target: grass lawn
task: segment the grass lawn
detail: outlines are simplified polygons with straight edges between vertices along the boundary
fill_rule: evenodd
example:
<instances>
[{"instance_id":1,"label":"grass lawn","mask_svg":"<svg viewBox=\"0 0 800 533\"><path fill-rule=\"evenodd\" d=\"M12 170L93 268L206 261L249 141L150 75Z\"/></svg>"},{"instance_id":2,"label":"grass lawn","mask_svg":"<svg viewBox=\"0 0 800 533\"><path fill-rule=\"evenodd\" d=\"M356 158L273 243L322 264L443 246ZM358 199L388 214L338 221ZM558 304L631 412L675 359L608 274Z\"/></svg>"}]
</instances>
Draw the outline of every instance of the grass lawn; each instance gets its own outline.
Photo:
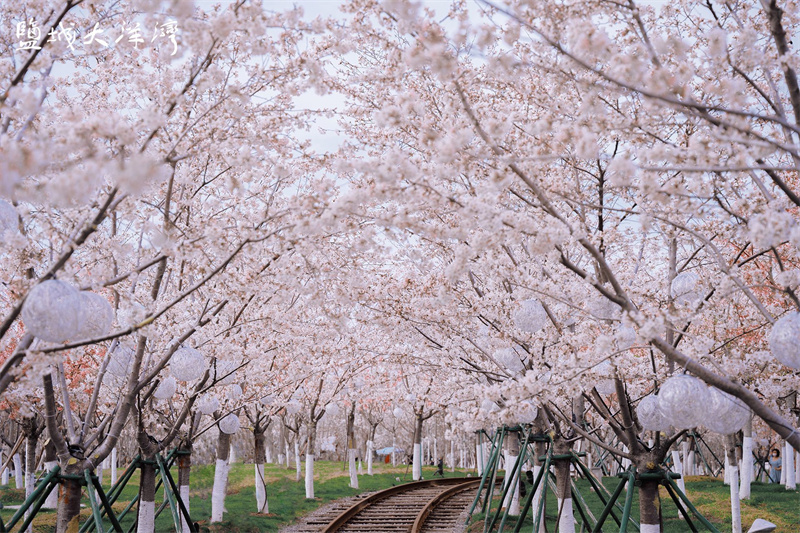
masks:
<instances>
[{"instance_id":1,"label":"grass lawn","mask_svg":"<svg viewBox=\"0 0 800 533\"><path fill-rule=\"evenodd\" d=\"M225 521L218 524L208 525L211 509L210 499L213 482L213 466L194 466L192 470L191 513L204 532L225 533L264 532L276 531L323 504L335 499L354 495L360 492L383 489L397 483L396 479L410 480L410 472L404 467L392 468L383 464L375 465L375 476L359 476L360 490L349 488L349 478L342 462L319 461L315 465L315 500L305 500L304 483L295 481L295 471L267 464L264 471L268 482L270 515L255 514L255 493L253 483L253 465L237 463L233 465L230 472ZM797 491L786 491L782 486L754 483L752 487L752 499L742 502L743 527L746 531L756 518L765 518L776 524L779 531L793 531L800 522L800 498ZM702 477L692 477L687 480L687 492L694 505L722 532L730 531L729 488L720 481ZM664 489L662 489L662 508L667 532L684 533L690 529L678 516L677 510ZM603 506L585 481L579 479L578 487L594 515L599 516ZM55 516L53 511L42 511L34 522L34 530L38 533L52 532ZM139 475L135 475L114 507L119 513L137 493ZM0 486L0 502L9 505L21 503L24 492ZM156 529L159 533L173 531L171 515L167 508L157 520ZM552 532L557 512L555 499L550 492L547 499L548 528ZM483 515L475 513L470 532L482 531ZM133 522L135 508L121 521L126 532ZM616 486L617 478L604 478L604 485L611 490ZM6 508L0 512L4 523L10 519L14 511ZM638 494L634 492L633 516L638 517ZM434 467L424 467L423 477L431 478ZM163 497L163 491L159 490L156 499L157 507ZM82 515L89 519L88 500ZM446 471L446 476L464 476L464 471L451 474Z\"/></svg>"},{"instance_id":2,"label":"grass lawn","mask_svg":"<svg viewBox=\"0 0 800 533\"><path fill-rule=\"evenodd\" d=\"M778 532L794 531L800 523L800 493L796 491L788 491L781 485L774 484L752 483L751 488L751 499L741 501L742 526L745 532L756 518L764 518L776 524ZM721 480L697 476L687 478L686 485L687 495L694 506L722 533L731 532L730 489ZM662 514L664 521L664 531L668 533L685 533L691 530L679 514L666 489L661 487ZM604 507L586 480L577 480L578 488L593 515L598 519ZM548 492L546 500L546 511L548 531L554 531L558 511L555 497L552 492ZM483 532L485 514L476 513L472 519L469 532ZM618 478L606 477L603 481L604 486L612 493L618 482ZM638 520L638 491L634 491L633 498L632 516ZM522 531L530 531L532 527L532 519L527 517ZM511 531L516 522L516 516L513 521L509 519L504 530ZM699 531L705 531L703 525L698 521L693 519ZM609 517L605 524L612 526L616 523ZM499 500L498 496L493 503L494 511ZM580 521L577 509L574 510L576 520ZM614 527L603 527L607 531L615 531ZM624 491L619 503L624 504Z\"/></svg>"},{"instance_id":3,"label":"grass lawn","mask_svg":"<svg viewBox=\"0 0 800 533\"><path fill-rule=\"evenodd\" d=\"M213 465L193 466L191 477L191 516L201 524L201 531L221 533L269 532L276 531L323 504L336 499L353 495L366 491L373 491L387 488L397 483L397 477L404 481L411 481L411 471L404 466L393 468L388 465L375 463L375 476L359 476L359 490L349 488L349 476L342 462L317 461L315 465L315 500L306 500L303 480L295 482L295 468L287 469L273 465L265 465L270 515L255 513L254 465L239 463L232 465L229 475L225 521L217 524L207 524L211 514L211 494L214 476ZM38 533L49 533L54 530L55 512L42 510L34 522L34 531ZM138 473L134 475L114 507L117 512L121 512L138 491ZM20 504L24 498L24 491L0 486L0 502L6 505ZM156 521L156 529L158 533L173 531L171 514L168 507ZM126 532L133 522L136 507L121 521L123 528ZM0 513L4 523L9 521L15 510L3 509ZM85 508L82 512L83 520L90 519L89 502L84 496ZM428 478L435 472L435 467L423 467L423 477ZM163 490L158 490L156 498L156 508L163 500ZM465 472L446 473L446 477L465 476ZM173 477L177 480L177 469L173 468ZM110 478L106 471L105 481ZM104 485L107 491L110 483Z\"/></svg>"}]
</instances>

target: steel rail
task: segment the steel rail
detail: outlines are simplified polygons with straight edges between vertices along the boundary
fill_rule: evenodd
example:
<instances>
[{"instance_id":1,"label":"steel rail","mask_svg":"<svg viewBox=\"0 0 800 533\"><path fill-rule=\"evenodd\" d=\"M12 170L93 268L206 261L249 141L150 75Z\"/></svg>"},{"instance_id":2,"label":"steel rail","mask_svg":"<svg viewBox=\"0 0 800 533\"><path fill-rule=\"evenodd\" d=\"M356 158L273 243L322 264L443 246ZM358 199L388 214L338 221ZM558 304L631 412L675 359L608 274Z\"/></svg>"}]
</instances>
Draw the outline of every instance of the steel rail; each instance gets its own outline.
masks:
<instances>
[{"instance_id":1,"label":"steel rail","mask_svg":"<svg viewBox=\"0 0 800 533\"><path fill-rule=\"evenodd\" d=\"M480 482L480 478L443 478L441 479L415 481L392 487L375 493L361 500L341 513L322 530L323 533L335 533L349 521L365 509L383 500L393 496L421 489L435 487L439 486L472 484Z\"/></svg>"},{"instance_id":2,"label":"steel rail","mask_svg":"<svg viewBox=\"0 0 800 533\"><path fill-rule=\"evenodd\" d=\"M450 488L440 493L430 500L417 515L411 529L411 533L421 533L424 524L435 508L458 493L475 488L481 482L481 478L475 478L468 482L463 483Z\"/></svg>"}]
</instances>

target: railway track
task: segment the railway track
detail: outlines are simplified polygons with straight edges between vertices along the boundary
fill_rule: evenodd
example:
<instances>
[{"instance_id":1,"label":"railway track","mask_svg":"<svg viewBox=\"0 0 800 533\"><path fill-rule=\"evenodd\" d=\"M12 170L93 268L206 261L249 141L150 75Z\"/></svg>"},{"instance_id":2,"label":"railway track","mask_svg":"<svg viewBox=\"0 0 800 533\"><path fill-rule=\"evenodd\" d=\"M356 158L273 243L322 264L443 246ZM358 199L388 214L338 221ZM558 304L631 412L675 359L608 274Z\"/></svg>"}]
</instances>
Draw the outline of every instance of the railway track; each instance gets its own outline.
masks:
<instances>
[{"instance_id":1,"label":"railway track","mask_svg":"<svg viewBox=\"0 0 800 533\"><path fill-rule=\"evenodd\" d=\"M413 482L400 485L362 497L357 497L339 505L334 504L323 512L309 518L297 528L292 528L292 532L357 533L450 533L460 526L459 519L474 498L480 482L480 478L447 478Z\"/></svg>"}]
</instances>

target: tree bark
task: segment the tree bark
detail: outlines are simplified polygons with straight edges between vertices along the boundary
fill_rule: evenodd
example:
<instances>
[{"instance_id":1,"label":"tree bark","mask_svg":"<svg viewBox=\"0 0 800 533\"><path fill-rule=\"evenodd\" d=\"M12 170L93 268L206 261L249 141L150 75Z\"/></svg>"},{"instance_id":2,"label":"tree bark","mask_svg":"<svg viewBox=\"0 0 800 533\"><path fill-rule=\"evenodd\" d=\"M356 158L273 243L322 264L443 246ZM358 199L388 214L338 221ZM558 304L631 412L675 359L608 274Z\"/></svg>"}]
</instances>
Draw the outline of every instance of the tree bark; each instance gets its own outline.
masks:
<instances>
[{"instance_id":1,"label":"tree bark","mask_svg":"<svg viewBox=\"0 0 800 533\"><path fill-rule=\"evenodd\" d=\"M52 441L48 441L44 448L45 460L45 469L49 472L53 470L58 464L58 459L55 446ZM50 509L56 509L58 505L58 490L54 490L50 492L43 505L43 508Z\"/></svg>"},{"instance_id":2,"label":"tree bark","mask_svg":"<svg viewBox=\"0 0 800 533\"><path fill-rule=\"evenodd\" d=\"M416 481L422 479L422 460L421 439L423 424L423 418L421 413L416 414L415 423L415 430L413 444L413 457L412 480Z\"/></svg>"},{"instance_id":3,"label":"tree bark","mask_svg":"<svg viewBox=\"0 0 800 533\"><path fill-rule=\"evenodd\" d=\"M178 479L179 493L188 513L191 513L190 508L190 478L192 459L191 453L192 451L192 444L188 441L182 441L179 448L182 453L178 456ZM181 514L181 527L183 533L191 533L190 526ZM112 460L112 475L115 467L114 462L115 456Z\"/></svg>"},{"instance_id":4,"label":"tree bark","mask_svg":"<svg viewBox=\"0 0 800 533\"><path fill-rule=\"evenodd\" d=\"M571 461L568 459L553 459L556 482L556 493L558 509L558 533L575 533L575 522L573 510L571 494L570 471ZM554 448L554 455L562 455L567 454L571 451L569 445L563 438L556 438L553 444Z\"/></svg>"},{"instance_id":5,"label":"tree bark","mask_svg":"<svg viewBox=\"0 0 800 533\"><path fill-rule=\"evenodd\" d=\"M154 524L155 518L155 473L154 456L146 456L140 468L140 477L139 496L137 526L137 533L152 533L156 530Z\"/></svg>"},{"instance_id":6,"label":"tree bark","mask_svg":"<svg viewBox=\"0 0 800 533\"><path fill-rule=\"evenodd\" d=\"M356 457L355 434L355 404L354 402L348 413L347 422L347 454L350 482L349 486L352 488L358 489L358 479L356 467Z\"/></svg>"},{"instance_id":7,"label":"tree bark","mask_svg":"<svg viewBox=\"0 0 800 533\"><path fill-rule=\"evenodd\" d=\"M734 435L726 435L726 455L729 463L729 472L731 502L732 524L732 533L742 533L741 515L739 493L739 482L738 467L736 459L735 444L735 439Z\"/></svg>"},{"instance_id":8,"label":"tree bark","mask_svg":"<svg viewBox=\"0 0 800 533\"><path fill-rule=\"evenodd\" d=\"M315 499L314 486L314 462L315 458L314 454L316 439L317 424L312 416L308 423L308 439L306 453L305 485L306 499Z\"/></svg>"},{"instance_id":9,"label":"tree bark","mask_svg":"<svg viewBox=\"0 0 800 533\"><path fill-rule=\"evenodd\" d=\"M743 429L742 465L742 471L741 482L739 490L739 495L740 499L750 499L751 495L751 486L753 475L753 452L752 425L752 413Z\"/></svg>"}]
</instances>

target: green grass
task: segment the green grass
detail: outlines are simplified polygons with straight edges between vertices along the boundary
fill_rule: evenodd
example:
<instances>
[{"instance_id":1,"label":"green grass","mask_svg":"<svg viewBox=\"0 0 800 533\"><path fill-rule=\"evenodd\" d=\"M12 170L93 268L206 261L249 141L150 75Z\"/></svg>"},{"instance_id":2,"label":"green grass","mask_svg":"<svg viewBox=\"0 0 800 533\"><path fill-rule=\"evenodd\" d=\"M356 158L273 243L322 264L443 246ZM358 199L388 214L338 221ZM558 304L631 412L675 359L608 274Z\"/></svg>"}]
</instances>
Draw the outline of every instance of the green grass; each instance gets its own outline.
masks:
<instances>
[{"instance_id":1,"label":"green grass","mask_svg":"<svg viewBox=\"0 0 800 533\"><path fill-rule=\"evenodd\" d=\"M408 482L412 476L405 466L393 468L383 464L375 464L375 476L359 475L359 489L349 488L349 475L341 462L317 461L315 465L315 500L306 500L303 480L296 482L294 467L287 469L273 465L265 465L270 515L256 514L253 464L233 464L229 474L229 480L224 521L217 524L207 524L211 514L211 493L213 485L214 471L213 465L193 466L191 477L191 514L193 519L201 524L201 531L227 533L273 532L332 500L355 495L361 492L379 490L397 484L397 478ZM33 523L36 533L51 533L54 528L55 512L42 510ZM138 472L126 486L114 507L118 514L138 492ZM7 505L21 504L25 492L0 486L0 501ZM156 530L160 533L174 530L170 511L168 507L156 521ZM135 506L121 522L123 529L127 530L133 523L136 510ZM0 510L0 517L7 523L13 514L14 510ZM89 502L84 496L85 509L81 512L85 520L90 519ZM423 467L423 476L427 478L436 470L432 467ZM163 500L163 490L159 489L156 495L156 508ZM465 476L464 472L445 472L446 477ZM173 477L177 478L177 469L172 468ZM103 485L108 490L110 483ZM106 482L110 478L106 472Z\"/></svg>"},{"instance_id":2,"label":"green grass","mask_svg":"<svg viewBox=\"0 0 800 533\"><path fill-rule=\"evenodd\" d=\"M752 483L751 488L751 499L741 501L741 509L743 530L747 530L756 518L764 518L776 524L778 531L792 531L800 521L800 491L788 491L781 485L774 484ZM686 481L687 495L692 503L704 517L723 533L731 530L730 489L720 480L704 477L689 477ZM660 493L665 533L684 533L690 529L683 520L665 488L662 487ZM577 487L595 518L599 518L604 506L586 480L577 480ZM546 499L546 512L548 531L554 531L558 512L555 495L549 490ZM475 513L472 518L469 532L483 532L485 515L481 513ZM618 478L607 477L603 479L604 486L612 493L618 482ZM637 520L639 515L638 500L638 491L633 492L632 516ZM531 517L527 516L523 530L531 531L532 526ZM516 517L506 522L506 530L512 530L516 522ZM704 525L692 518L700 531L705 531ZM493 500L493 511L496 511L500 495ZM615 521L609 517L605 524L615 525ZM579 513L576 508L573 513L580 524ZM624 503L625 491L620 498L620 504ZM609 531L615 528L603 526Z\"/></svg>"}]
</instances>

